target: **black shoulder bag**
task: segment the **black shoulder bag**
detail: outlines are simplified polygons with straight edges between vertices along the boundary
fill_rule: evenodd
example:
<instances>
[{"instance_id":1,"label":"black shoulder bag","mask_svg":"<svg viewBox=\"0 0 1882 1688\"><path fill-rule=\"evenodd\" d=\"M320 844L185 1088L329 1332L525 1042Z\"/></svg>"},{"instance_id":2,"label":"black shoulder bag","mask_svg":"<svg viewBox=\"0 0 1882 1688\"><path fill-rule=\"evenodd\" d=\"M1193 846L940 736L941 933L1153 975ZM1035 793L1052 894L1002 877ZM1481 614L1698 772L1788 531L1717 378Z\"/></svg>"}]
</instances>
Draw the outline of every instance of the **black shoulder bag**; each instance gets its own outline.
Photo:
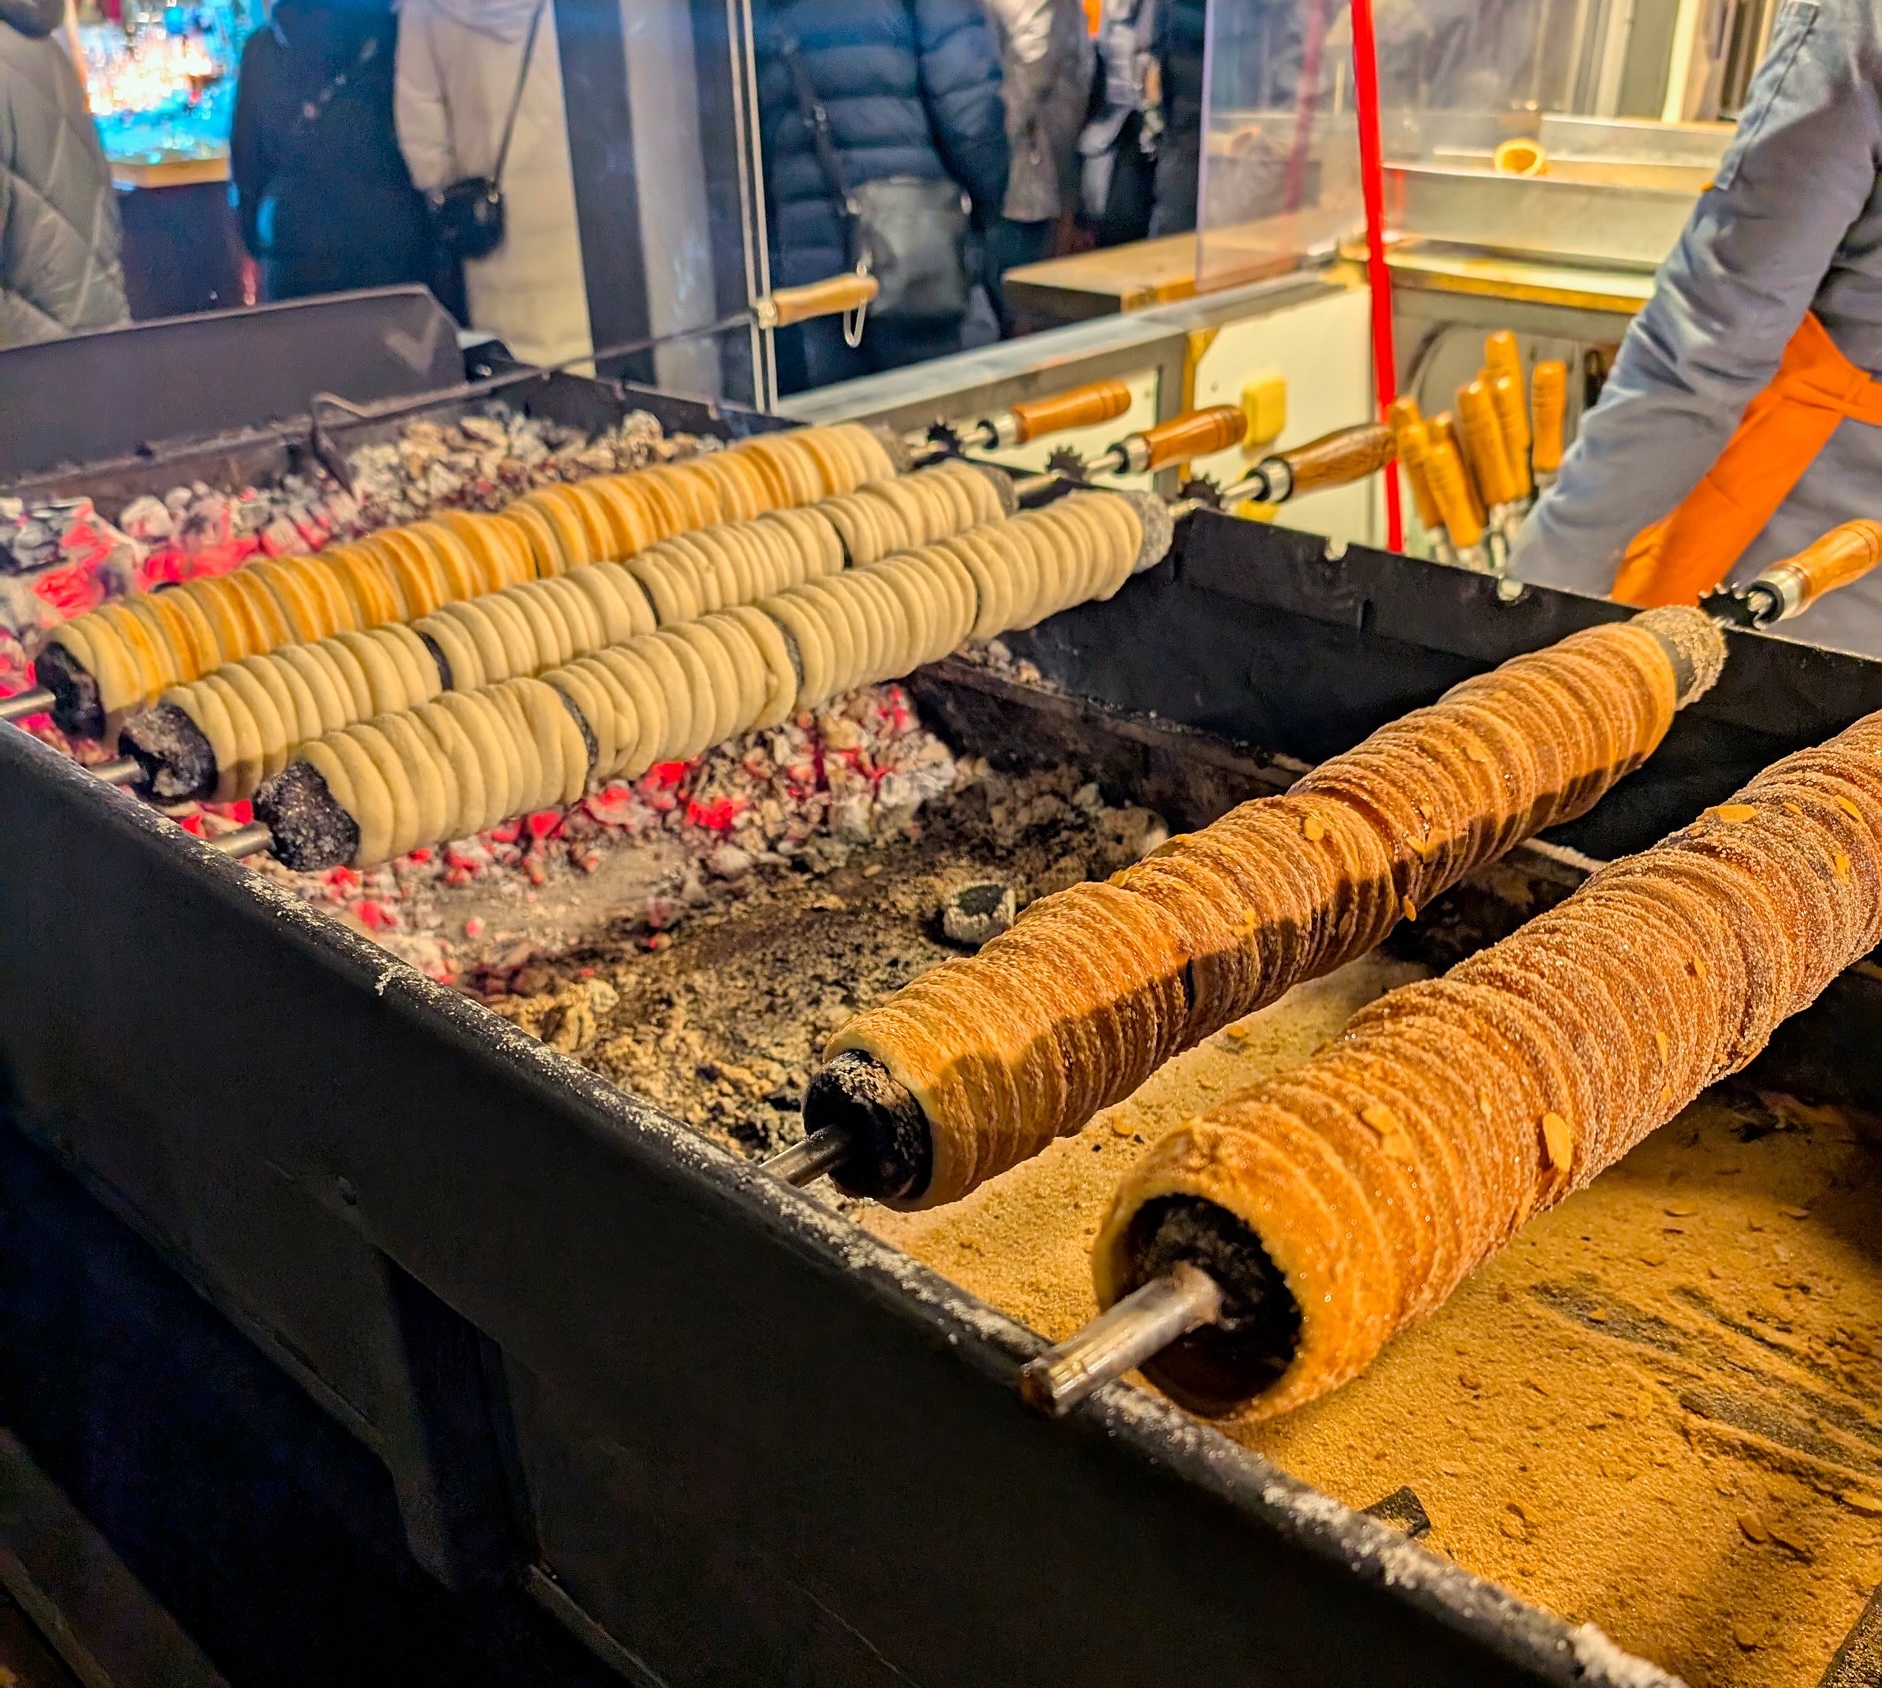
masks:
<instances>
[{"instance_id":1,"label":"black shoulder bag","mask_svg":"<svg viewBox=\"0 0 1882 1688\"><path fill-rule=\"evenodd\" d=\"M873 319L959 319L968 312L970 284L966 251L969 225L967 197L952 180L896 176L865 182L852 189L846 183L830 132L828 116L793 41L783 45L782 54L791 76L796 100L845 229L850 258L858 272L875 277L880 291L868 311Z\"/></svg>"},{"instance_id":2,"label":"black shoulder bag","mask_svg":"<svg viewBox=\"0 0 1882 1688\"><path fill-rule=\"evenodd\" d=\"M505 208L501 184L533 57L539 26L547 0L540 0L530 22L517 83L491 176L467 177L427 196L436 242L448 256L460 259L478 259L488 256L500 246L505 236Z\"/></svg>"}]
</instances>

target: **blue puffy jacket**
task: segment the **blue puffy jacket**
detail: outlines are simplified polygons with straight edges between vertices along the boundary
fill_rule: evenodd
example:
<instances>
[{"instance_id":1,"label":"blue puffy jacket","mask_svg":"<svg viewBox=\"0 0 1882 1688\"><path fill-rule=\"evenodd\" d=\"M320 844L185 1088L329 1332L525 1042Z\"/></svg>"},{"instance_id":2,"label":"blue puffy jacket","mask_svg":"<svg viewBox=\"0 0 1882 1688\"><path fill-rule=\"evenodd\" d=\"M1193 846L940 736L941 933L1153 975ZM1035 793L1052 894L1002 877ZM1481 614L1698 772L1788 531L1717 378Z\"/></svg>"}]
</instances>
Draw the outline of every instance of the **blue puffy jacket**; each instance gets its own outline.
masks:
<instances>
[{"instance_id":1,"label":"blue puffy jacket","mask_svg":"<svg viewBox=\"0 0 1882 1688\"><path fill-rule=\"evenodd\" d=\"M781 47L793 40L828 116L841 167L848 185L899 175L931 179L951 177L972 196L976 223L998 216L1005 192L1008 154L998 52L981 0L762 0L756 16L760 105L774 286L798 285L827 277L849 267L843 228L796 99Z\"/></svg>"}]
</instances>

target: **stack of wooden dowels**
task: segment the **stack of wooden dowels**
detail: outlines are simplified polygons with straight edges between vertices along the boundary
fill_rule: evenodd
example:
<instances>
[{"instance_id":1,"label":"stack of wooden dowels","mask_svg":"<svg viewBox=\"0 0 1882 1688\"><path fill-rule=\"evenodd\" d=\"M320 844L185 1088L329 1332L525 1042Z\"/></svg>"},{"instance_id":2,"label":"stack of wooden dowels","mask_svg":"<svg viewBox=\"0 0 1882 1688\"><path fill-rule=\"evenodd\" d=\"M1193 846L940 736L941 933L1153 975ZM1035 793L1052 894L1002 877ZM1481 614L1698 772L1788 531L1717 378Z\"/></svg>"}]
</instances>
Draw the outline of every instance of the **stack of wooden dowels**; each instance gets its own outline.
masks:
<instances>
[{"instance_id":1,"label":"stack of wooden dowels","mask_svg":"<svg viewBox=\"0 0 1882 1688\"><path fill-rule=\"evenodd\" d=\"M1400 398L1390 412L1400 459L1417 513L1441 560L1499 573L1516 529L1540 488L1552 482L1563 456L1567 366L1556 360L1537 361L1526 387L1521 356L1514 334L1501 330L1487 337L1485 362L1477 377L1458 389L1455 410L1424 418L1414 398Z\"/></svg>"}]
</instances>

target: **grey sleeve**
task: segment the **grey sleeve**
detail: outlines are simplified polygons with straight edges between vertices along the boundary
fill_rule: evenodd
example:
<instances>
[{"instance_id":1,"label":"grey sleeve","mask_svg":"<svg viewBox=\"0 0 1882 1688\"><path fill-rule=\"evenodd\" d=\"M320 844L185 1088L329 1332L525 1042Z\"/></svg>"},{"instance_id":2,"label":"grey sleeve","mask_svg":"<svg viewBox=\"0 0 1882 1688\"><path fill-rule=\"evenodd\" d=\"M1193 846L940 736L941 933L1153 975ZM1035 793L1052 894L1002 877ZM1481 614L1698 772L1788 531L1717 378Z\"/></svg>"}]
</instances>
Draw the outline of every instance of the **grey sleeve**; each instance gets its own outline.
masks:
<instances>
[{"instance_id":1,"label":"grey sleeve","mask_svg":"<svg viewBox=\"0 0 1882 1688\"><path fill-rule=\"evenodd\" d=\"M1872 0L1786 0L1715 185L1703 194L1645 309L1631 325L1599 404L1587 415L1559 475L1518 536L1511 569L1524 579L1602 593L1611 589L1622 551L1637 531L1674 509L1714 462L1752 398L1768 384L1784 351L1836 260L1845 235L1875 191L1882 155L1879 26Z\"/></svg>"}]
</instances>

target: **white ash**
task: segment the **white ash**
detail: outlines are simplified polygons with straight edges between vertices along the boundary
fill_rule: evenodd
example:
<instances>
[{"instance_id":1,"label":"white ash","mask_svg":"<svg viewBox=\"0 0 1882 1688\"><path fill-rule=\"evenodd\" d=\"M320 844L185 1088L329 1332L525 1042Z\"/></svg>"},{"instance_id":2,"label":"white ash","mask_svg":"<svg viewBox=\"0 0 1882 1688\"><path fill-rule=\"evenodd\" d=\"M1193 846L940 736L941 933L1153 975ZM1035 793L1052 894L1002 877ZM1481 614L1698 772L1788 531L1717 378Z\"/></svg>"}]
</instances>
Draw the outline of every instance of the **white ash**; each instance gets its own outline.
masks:
<instances>
[{"instance_id":1,"label":"white ash","mask_svg":"<svg viewBox=\"0 0 1882 1688\"><path fill-rule=\"evenodd\" d=\"M269 484L225 492L201 482L132 501L119 516L118 527L150 550L196 555L252 539L269 556L303 553L389 525L413 522L441 508L496 509L533 488L596 474L621 472L696 453L719 443L681 434L668 437L656 417L633 411L614 428L595 436L496 404L451 423L419 418L403 423L394 439L357 447L346 458L353 490L345 490L324 467L314 463Z\"/></svg>"},{"instance_id":2,"label":"white ash","mask_svg":"<svg viewBox=\"0 0 1882 1688\"><path fill-rule=\"evenodd\" d=\"M957 653L959 659L988 670L1002 677L1036 689L1054 691L1059 689L1055 683L1047 680L1036 664L1029 659L1017 656L1002 638L995 639L969 646Z\"/></svg>"}]
</instances>

